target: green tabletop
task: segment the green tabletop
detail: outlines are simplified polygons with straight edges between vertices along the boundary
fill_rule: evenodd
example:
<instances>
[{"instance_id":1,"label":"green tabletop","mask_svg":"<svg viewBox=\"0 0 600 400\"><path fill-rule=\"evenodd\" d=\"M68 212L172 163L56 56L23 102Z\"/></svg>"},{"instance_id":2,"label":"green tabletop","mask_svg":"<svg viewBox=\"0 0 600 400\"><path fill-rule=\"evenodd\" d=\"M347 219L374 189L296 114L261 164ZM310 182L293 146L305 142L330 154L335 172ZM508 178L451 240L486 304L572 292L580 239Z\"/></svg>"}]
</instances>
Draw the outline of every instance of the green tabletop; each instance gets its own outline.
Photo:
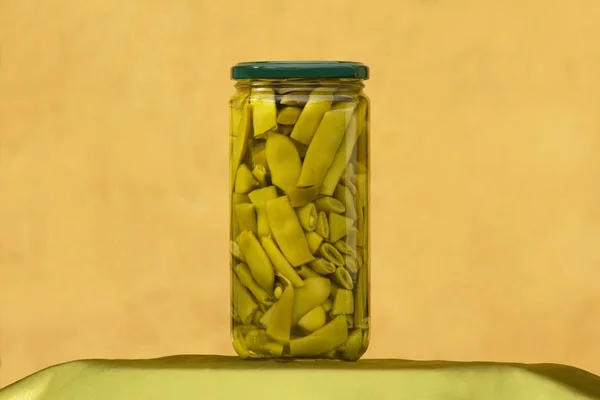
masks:
<instances>
[{"instance_id":1,"label":"green tabletop","mask_svg":"<svg viewBox=\"0 0 600 400\"><path fill-rule=\"evenodd\" d=\"M370 359L357 362L319 361L244 361L235 357L204 355L186 355L146 360L82 360L50 367L0 390L0 400L105 400L252 399L316 399L464 400L499 400L600 399L600 377L576 368L557 364L523 364L394 360L390 359Z\"/></svg>"}]
</instances>

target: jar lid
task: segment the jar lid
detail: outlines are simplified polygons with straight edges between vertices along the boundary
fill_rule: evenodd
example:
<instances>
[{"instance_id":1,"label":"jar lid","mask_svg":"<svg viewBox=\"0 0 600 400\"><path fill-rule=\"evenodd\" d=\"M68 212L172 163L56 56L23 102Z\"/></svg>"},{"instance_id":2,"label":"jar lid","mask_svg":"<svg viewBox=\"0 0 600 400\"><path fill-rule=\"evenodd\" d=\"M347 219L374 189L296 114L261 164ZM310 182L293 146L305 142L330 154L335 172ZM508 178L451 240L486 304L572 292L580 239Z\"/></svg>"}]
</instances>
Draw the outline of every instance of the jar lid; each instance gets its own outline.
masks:
<instances>
[{"instance_id":1,"label":"jar lid","mask_svg":"<svg viewBox=\"0 0 600 400\"><path fill-rule=\"evenodd\" d=\"M359 62L343 61L255 61L253 62L242 62L237 64L231 68L231 77L233 80L248 79L275 79L298 78L344 78L369 79L369 67Z\"/></svg>"}]
</instances>

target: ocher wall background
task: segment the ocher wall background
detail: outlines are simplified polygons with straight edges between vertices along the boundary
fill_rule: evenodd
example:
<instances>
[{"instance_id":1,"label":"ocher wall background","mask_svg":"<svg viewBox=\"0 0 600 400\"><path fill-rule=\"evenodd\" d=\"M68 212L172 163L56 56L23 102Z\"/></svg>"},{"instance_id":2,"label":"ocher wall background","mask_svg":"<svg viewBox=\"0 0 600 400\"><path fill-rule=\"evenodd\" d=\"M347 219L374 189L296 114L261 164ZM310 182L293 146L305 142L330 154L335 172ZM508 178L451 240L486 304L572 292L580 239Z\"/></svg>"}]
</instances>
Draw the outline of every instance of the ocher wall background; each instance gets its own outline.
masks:
<instances>
[{"instance_id":1,"label":"ocher wall background","mask_svg":"<svg viewBox=\"0 0 600 400\"><path fill-rule=\"evenodd\" d=\"M600 47L600 3L594 0L530 1L348 1L340 5L320 0L255 2L71 0L0 0L0 387L51 364L78 358L103 357L154 357L177 353L233 353L229 343L227 241L228 97L233 91L228 68L237 61L257 59L356 59L370 64L373 77L366 86L372 101L372 164L373 335L368 357L543 362L568 363L600 373Z\"/></svg>"}]
</instances>

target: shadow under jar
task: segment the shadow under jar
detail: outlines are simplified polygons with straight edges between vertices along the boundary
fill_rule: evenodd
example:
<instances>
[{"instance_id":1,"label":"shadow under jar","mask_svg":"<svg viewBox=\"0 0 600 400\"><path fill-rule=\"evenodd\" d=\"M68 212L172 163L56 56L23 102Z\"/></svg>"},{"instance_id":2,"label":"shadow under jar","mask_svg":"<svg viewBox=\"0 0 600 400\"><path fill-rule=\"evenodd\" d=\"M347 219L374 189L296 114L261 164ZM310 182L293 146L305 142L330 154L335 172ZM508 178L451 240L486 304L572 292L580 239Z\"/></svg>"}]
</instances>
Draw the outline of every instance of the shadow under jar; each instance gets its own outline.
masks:
<instances>
[{"instance_id":1,"label":"shadow under jar","mask_svg":"<svg viewBox=\"0 0 600 400\"><path fill-rule=\"evenodd\" d=\"M363 92L363 81L368 79L368 67L361 63L321 61L317 62L249 62L235 65L231 72L237 90L230 100L230 207L232 338L235 351L243 358L296 358L358 360L367 349L370 336L369 176L369 100Z\"/></svg>"}]
</instances>

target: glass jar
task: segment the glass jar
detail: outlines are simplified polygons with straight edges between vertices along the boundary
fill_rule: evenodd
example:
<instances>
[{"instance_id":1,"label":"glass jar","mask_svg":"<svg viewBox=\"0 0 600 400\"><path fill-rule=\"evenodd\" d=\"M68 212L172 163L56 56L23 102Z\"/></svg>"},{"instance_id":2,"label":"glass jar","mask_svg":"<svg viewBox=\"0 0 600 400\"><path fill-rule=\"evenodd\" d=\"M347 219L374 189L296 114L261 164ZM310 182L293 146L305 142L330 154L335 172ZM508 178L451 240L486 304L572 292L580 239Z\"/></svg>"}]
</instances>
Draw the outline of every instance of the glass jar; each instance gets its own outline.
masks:
<instances>
[{"instance_id":1,"label":"glass jar","mask_svg":"<svg viewBox=\"0 0 600 400\"><path fill-rule=\"evenodd\" d=\"M297 358L357 360L366 352L370 335L369 175L369 100L363 92L363 81L368 79L368 67L360 63L322 61L318 62L253 62L236 64L232 69L232 79L236 80L236 91L230 100L230 208L232 335L234 349L242 358Z\"/></svg>"}]
</instances>

